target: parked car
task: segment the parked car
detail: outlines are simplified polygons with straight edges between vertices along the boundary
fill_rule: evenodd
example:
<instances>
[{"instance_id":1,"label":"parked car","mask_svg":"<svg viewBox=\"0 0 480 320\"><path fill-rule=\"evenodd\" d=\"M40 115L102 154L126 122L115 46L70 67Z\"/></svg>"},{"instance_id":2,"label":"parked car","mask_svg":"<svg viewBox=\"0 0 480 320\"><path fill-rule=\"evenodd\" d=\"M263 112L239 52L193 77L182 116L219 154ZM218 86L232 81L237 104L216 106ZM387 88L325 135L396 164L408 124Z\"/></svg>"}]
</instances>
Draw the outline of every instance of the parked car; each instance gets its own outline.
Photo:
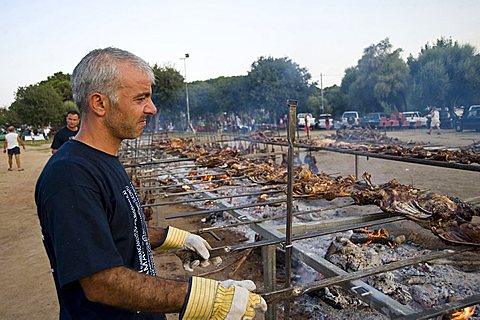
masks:
<instances>
[{"instance_id":1,"label":"parked car","mask_svg":"<svg viewBox=\"0 0 480 320\"><path fill-rule=\"evenodd\" d=\"M310 129L313 129L315 125L315 119L311 113L298 113L297 116L297 124L298 128L304 128L306 124L307 125L308 125Z\"/></svg>"},{"instance_id":2,"label":"parked car","mask_svg":"<svg viewBox=\"0 0 480 320\"><path fill-rule=\"evenodd\" d=\"M318 129L327 129L327 118L328 120L328 129L333 129L334 127L334 122L333 118L331 114L320 114L316 125Z\"/></svg>"},{"instance_id":3,"label":"parked car","mask_svg":"<svg viewBox=\"0 0 480 320\"><path fill-rule=\"evenodd\" d=\"M475 109L480 109L480 105L471 105L468 110L469 111L471 111Z\"/></svg>"},{"instance_id":4,"label":"parked car","mask_svg":"<svg viewBox=\"0 0 480 320\"><path fill-rule=\"evenodd\" d=\"M458 133L464 130L473 130L480 131L480 105L479 108L470 108L469 111L465 112L462 116L455 119L455 129Z\"/></svg>"},{"instance_id":5,"label":"parked car","mask_svg":"<svg viewBox=\"0 0 480 320\"><path fill-rule=\"evenodd\" d=\"M423 127L427 127L427 121L428 121L427 117L423 115L418 111L407 111L402 113L403 115L410 124L410 127L416 127L418 126Z\"/></svg>"},{"instance_id":6,"label":"parked car","mask_svg":"<svg viewBox=\"0 0 480 320\"><path fill-rule=\"evenodd\" d=\"M359 127L361 123L361 120L359 112L355 111L345 111L342 115L342 126L345 127Z\"/></svg>"},{"instance_id":7,"label":"parked car","mask_svg":"<svg viewBox=\"0 0 480 320\"><path fill-rule=\"evenodd\" d=\"M440 118L440 128L445 129L450 129L454 128L455 122L454 124L454 119L448 109L441 109L439 110Z\"/></svg>"},{"instance_id":8,"label":"parked car","mask_svg":"<svg viewBox=\"0 0 480 320\"><path fill-rule=\"evenodd\" d=\"M386 117L388 116L384 113L374 112L372 113L368 113L364 118L362 123L362 127L369 127L373 129L378 127L378 126L382 117Z\"/></svg>"}]
</instances>

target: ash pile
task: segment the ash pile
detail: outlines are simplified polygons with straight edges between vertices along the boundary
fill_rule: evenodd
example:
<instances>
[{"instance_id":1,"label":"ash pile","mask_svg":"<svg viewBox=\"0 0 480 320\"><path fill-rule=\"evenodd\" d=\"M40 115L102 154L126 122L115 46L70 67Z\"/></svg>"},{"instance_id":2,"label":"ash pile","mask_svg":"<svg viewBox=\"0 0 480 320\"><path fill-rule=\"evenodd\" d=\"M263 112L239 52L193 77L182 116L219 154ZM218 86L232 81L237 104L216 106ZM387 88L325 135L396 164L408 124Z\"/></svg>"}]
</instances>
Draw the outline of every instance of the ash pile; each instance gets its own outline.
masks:
<instances>
[{"instance_id":1,"label":"ash pile","mask_svg":"<svg viewBox=\"0 0 480 320\"><path fill-rule=\"evenodd\" d=\"M479 253L467 253L454 259L440 259L374 275L363 279L370 286L417 312L430 309L480 293ZM404 228L397 230L398 235L389 234L387 230L382 228L370 231L363 229L351 231L334 237L304 241L300 244L309 250L319 252L326 259L342 269L350 273L378 267L431 252L410 239L417 237L415 225L411 225L412 229ZM386 316L371 309L366 303L359 299L351 292L339 286L331 286L312 293L296 302L308 319L391 319ZM300 262L296 272L296 282L301 283L323 279L322 275ZM454 311L446 315L436 317L432 319L480 319L479 305L469 308L469 316L460 315L463 309ZM371 293L364 290L360 295L368 295ZM364 288L351 287L353 291ZM439 247L437 242L432 248ZM435 239L429 239L433 244Z\"/></svg>"}]
</instances>

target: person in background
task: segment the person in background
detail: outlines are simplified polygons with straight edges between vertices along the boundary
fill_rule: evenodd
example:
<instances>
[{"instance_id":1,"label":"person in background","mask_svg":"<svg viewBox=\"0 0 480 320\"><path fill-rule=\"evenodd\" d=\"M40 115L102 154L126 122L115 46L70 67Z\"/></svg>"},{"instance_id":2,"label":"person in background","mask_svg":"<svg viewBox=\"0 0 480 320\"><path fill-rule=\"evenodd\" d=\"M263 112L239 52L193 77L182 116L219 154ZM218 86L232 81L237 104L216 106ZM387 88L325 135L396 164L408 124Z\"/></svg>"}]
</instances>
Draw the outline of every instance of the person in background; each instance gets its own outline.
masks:
<instances>
[{"instance_id":1,"label":"person in background","mask_svg":"<svg viewBox=\"0 0 480 320\"><path fill-rule=\"evenodd\" d=\"M76 110L72 110L67 113L66 117L66 121L67 125L58 131L55 135L51 147L53 155L60 147L66 142L74 137L78 132L78 127L80 119L79 112L75 111Z\"/></svg>"},{"instance_id":2,"label":"person in background","mask_svg":"<svg viewBox=\"0 0 480 320\"><path fill-rule=\"evenodd\" d=\"M439 135L441 134L440 129L440 114L437 108L435 106L432 110L431 115L431 122L430 127L428 132L427 130L427 134L431 134L432 130L432 128L436 128L438 136Z\"/></svg>"},{"instance_id":3,"label":"person in background","mask_svg":"<svg viewBox=\"0 0 480 320\"><path fill-rule=\"evenodd\" d=\"M232 280L220 281L195 276L186 281L167 280L156 276L152 248L158 248L163 251L183 249L200 257L182 261L190 268L214 262L210 257L210 245L202 237L174 227L160 228L147 228L140 202L133 185L117 156L122 140L138 138L145 128L148 118L157 112L152 100L152 84L155 78L152 69L145 61L129 52L115 48L91 50L77 65L71 76L73 96L81 115L80 129L75 138L67 142L50 158L37 182L35 196L44 247L49 258L60 305L60 319L165 319L164 314L180 312L180 319L233 319L254 318L256 310L266 311L267 305L261 296L252 292L256 285L250 280L236 281Z\"/></svg>"},{"instance_id":4,"label":"person in background","mask_svg":"<svg viewBox=\"0 0 480 320\"><path fill-rule=\"evenodd\" d=\"M5 139L3 147L4 153L8 153L8 162L9 166L8 171L13 171L13 156L15 156L16 165L19 172L25 170L21 167L20 152L20 145L25 151L25 146L23 142L15 131L15 129L12 125L7 128L8 133L5 135Z\"/></svg>"}]
</instances>

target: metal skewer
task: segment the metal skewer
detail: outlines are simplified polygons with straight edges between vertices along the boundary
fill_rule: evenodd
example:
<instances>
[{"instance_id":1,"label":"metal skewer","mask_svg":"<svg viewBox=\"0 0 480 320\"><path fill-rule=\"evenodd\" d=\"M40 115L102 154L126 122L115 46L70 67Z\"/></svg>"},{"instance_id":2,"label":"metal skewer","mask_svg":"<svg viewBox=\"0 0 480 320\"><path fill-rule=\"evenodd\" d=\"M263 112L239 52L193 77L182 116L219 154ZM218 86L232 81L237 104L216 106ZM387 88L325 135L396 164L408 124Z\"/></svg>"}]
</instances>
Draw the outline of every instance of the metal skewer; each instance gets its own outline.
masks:
<instances>
[{"instance_id":1,"label":"metal skewer","mask_svg":"<svg viewBox=\"0 0 480 320\"><path fill-rule=\"evenodd\" d=\"M278 216L259 219L255 220L245 221L229 224L213 227L202 228L195 230L191 230L190 232L199 234L214 231L245 225L264 222L269 221L282 219L286 218L286 215L282 215ZM351 203L347 204L333 207L328 207L319 209L303 211L295 212L291 215L295 216L299 216L312 213L315 213L343 208L355 205L355 203Z\"/></svg>"},{"instance_id":2,"label":"metal skewer","mask_svg":"<svg viewBox=\"0 0 480 320\"><path fill-rule=\"evenodd\" d=\"M144 162L132 164L125 164L124 167L127 168L138 167L148 165L161 164L178 162L193 161L197 160L195 159L197 158L178 158L174 159L162 160L148 162Z\"/></svg>"},{"instance_id":3,"label":"metal skewer","mask_svg":"<svg viewBox=\"0 0 480 320\"><path fill-rule=\"evenodd\" d=\"M243 188L259 187L259 185L257 184L250 184L246 185L235 185L219 187L214 189L202 190L195 190L182 192L174 193L164 193L161 195L165 198L168 197L189 195L199 193L204 193L217 191L230 190L234 189ZM273 188L265 189L263 190L272 190L274 187Z\"/></svg>"},{"instance_id":4,"label":"metal skewer","mask_svg":"<svg viewBox=\"0 0 480 320\"><path fill-rule=\"evenodd\" d=\"M205 201L214 201L220 199L233 198L244 197L260 195L265 194L272 194L285 192L282 190L268 190L266 191L262 191L251 193L247 193L231 195L225 195L216 197L208 198L193 199L183 200L164 202L152 204L148 204L141 206L144 207L152 207L170 205L183 203L187 203Z\"/></svg>"},{"instance_id":5,"label":"metal skewer","mask_svg":"<svg viewBox=\"0 0 480 320\"><path fill-rule=\"evenodd\" d=\"M192 216L197 215L205 214L235 210L253 207L260 206L265 206L273 204L283 203L286 202L286 199L278 199L280 200L275 200L256 203L230 207L221 208L213 209L209 209L191 212L187 212L173 215L169 215L165 216L165 219L172 219Z\"/></svg>"},{"instance_id":6,"label":"metal skewer","mask_svg":"<svg viewBox=\"0 0 480 320\"><path fill-rule=\"evenodd\" d=\"M226 182L234 180L240 180L246 178L242 176L243 177L229 177L225 179L217 179L209 181L188 182L180 183L178 184L164 185L153 187L140 187L135 189L138 190L146 190L144 189L151 190L166 189L170 188L179 187L186 185L198 185L211 183L220 182ZM189 179L186 176L185 179Z\"/></svg>"},{"instance_id":7,"label":"metal skewer","mask_svg":"<svg viewBox=\"0 0 480 320\"><path fill-rule=\"evenodd\" d=\"M377 225L395 222L404 220L407 218L400 216L392 216L381 211L378 215L372 215L365 217L364 221L341 225L342 226L325 228L321 230L309 232L292 236L292 241L304 240L310 238L322 236L334 233L340 232ZM280 244L285 242L285 237L262 240L250 243L213 248L210 252L210 256L213 257L224 255L228 253L239 251L252 248L256 248L271 245Z\"/></svg>"}]
</instances>

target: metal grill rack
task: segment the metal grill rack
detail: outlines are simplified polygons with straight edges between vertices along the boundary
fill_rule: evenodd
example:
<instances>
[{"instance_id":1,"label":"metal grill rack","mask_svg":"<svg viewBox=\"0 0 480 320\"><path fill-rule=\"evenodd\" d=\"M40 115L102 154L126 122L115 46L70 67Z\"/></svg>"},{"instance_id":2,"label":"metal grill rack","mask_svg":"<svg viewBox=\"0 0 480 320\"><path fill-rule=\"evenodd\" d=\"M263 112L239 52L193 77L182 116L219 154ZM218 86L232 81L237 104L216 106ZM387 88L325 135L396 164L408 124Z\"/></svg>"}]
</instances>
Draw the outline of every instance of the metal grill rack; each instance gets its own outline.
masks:
<instances>
[{"instance_id":1,"label":"metal grill rack","mask_svg":"<svg viewBox=\"0 0 480 320\"><path fill-rule=\"evenodd\" d=\"M454 251L434 252L432 254L405 260L400 263L364 270L352 274L344 271L315 253L308 252L300 246L296 245L295 241L362 227L396 222L405 219L384 214L367 215L356 218L338 218L320 222L309 226L309 232L296 234L295 226L291 224L292 216L303 213L287 209L287 221L284 227L275 227L265 221L251 220L240 211L246 206L234 206L226 200L235 196L219 196L213 192L199 188L200 184L195 184L179 175L178 184L189 183L194 190L181 193L173 193L177 196L183 194L202 194L201 200L215 199L220 208L213 210L201 210L187 215L216 212L227 212L238 221L232 225L247 225L264 239L260 241L213 249L212 255L220 255L255 247L262 249L265 297L269 302L269 310L265 319L277 319L277 302L286 301L284 318L289 318L289 300L316 289L338 284L374 309L391 318L422 319L447 313L462 307L480 303L480 295L475 295L454 303L419 312L413 310L365 283L361 279L368 276L440 258L450 257L473 249L466 247L460 247ZM193 159L175 158L165 155L159 155L150 147L156 136L151 134L124 145L123 152L140 161L130 161L124 165L131 172L138 173L146 169L158 171L186 169L197 168ZM301 286L291 286L290 281L286 281L286 288L278 288L276 281L276 255L278 250L285 253L286 265L293 259L300 259L325 276L326 280ZM355 156L355 171L358 177L358 157L369 157L464 170L479 171L479 166L410 158L402 158L386 155L348 150L340 150L333 148L320 148L299 144L284 144L276 142L255 142L267 145L278 145L289 149L300 148L310 151L323 151L347 153ZM203 137L206 142L231 144L238 140L251 141L245 138L226 139L222 136L207 136ZM142 187L150 191L159 187L152 181ZM169 219L187 216L181 213L165 217ZM161 206L162 202L144 206L149 207ZM287 199L281 202L293 203L287 192ZM184 203L199 201L199 199L191 199ZM215 232L215 226L212 231L207 228L203 232ZM286 267L286 272L290 276L292 270ZM252 195L265 192L258 191L247 194ZM294 161L290 155L289 166ZM266 192L278 193L278 190L271 190ZM226 228L222 226L217 229Z\"/></svg>"}]
</instances>

